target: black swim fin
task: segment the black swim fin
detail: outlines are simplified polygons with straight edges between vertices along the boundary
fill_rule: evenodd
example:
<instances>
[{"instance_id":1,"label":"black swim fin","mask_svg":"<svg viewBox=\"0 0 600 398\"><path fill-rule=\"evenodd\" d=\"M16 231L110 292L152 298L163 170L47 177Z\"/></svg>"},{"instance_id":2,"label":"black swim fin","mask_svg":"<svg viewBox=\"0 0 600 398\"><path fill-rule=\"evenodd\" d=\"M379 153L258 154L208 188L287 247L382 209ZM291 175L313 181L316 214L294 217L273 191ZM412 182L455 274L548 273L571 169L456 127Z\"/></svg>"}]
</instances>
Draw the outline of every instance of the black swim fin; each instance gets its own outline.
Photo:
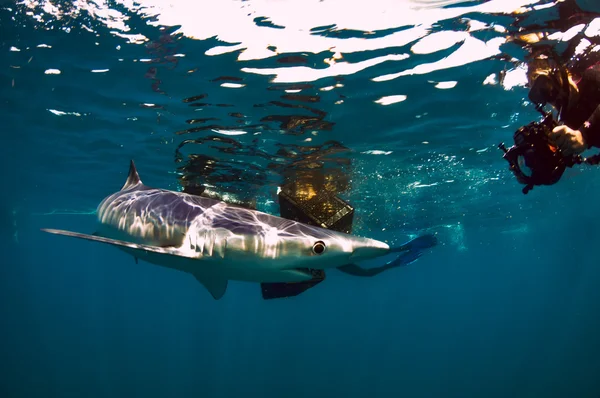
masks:
<instances>
[{"instance_id":1,"label":"black swim fin","mask_svg":"<svg viewBox=\"0 0 600 398\"><path fill-rule=\"evenodd\" d=\"M398 247L390 249L391 252L414 251L419 251L427 249L436 246L438 242L437 237L433 234L426 234L417 237L409 241Z\"/></svg>"},{"instance_id":2,"label":"black swim fin","mask_svg":"<svg viewBox=\"0 0 600 398\"><path fill-rule=\"evenodd\" d=\"M313 269L309 270L313 277L312 279L308 281L283 283L261 283L262 298L266 300L281 298L287 298L296 296L317 285L325 279L325 272L322 270L316 270Z\"/></svg>"}]
</instances>

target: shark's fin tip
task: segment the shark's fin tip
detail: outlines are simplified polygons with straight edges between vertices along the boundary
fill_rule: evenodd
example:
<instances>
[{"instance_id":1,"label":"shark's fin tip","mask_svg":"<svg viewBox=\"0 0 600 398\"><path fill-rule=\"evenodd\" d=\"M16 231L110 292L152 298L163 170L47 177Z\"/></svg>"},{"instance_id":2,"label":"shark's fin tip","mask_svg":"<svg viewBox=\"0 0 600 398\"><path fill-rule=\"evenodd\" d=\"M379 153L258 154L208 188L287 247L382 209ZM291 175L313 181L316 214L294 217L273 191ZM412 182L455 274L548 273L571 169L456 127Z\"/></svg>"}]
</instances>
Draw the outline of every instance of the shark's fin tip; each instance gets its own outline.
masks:
<instances>
[{"instance_id":1,"label":"shark's fin tip","mask_svg":"<svg viewBox=\"0 0 600 398\"><path fill-rule=\"evenodd\" d=\"M215 300L221 299L224 295L227 289L228 284L228 280L217 276L206 273L193 272L193 276L204 286Z\"/></svg>"},{"instance_id":2,"label":"shark's fin tip","mask_svg":"<svg viewBox=\"0 0 600 398\"><path fill-rule=\"evenodd\" d=\"M121 190L129 189L130 188L142 183L142 182L138 173L134 162L132 158L130 161L130 166L128 176L126 181Z\"/></svg>"}]
</instances>

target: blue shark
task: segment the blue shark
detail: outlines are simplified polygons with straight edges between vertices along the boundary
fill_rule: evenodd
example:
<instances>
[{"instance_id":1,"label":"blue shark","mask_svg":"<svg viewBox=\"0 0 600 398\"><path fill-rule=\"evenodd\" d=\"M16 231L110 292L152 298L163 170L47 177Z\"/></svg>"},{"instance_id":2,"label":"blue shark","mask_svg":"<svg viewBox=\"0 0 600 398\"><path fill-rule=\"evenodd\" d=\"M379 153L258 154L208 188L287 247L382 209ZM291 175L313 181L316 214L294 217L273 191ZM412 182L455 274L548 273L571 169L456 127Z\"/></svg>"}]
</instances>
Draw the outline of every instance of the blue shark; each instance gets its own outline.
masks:
<instances>
[{"instance_id":1,"label":"blue shark","mask_svg":"<svg viewBox=\"0 0 600 398\"><path fill-rule=\"evenodd\" d=\"M96 211L98 228L93 235L56 229L41 229L49 233L84 239L112 245L146 262L192 274L208 291L216 301L224 296L229 280L262 283L288 283L309 281L314 278L313 270L326 270L386 255L406 248L391 248L387 243L305 224L210 198L146 186L142 181L132 159L126 182L120 190L104 198L98 206Z\"/></svg>"}]
</instances>

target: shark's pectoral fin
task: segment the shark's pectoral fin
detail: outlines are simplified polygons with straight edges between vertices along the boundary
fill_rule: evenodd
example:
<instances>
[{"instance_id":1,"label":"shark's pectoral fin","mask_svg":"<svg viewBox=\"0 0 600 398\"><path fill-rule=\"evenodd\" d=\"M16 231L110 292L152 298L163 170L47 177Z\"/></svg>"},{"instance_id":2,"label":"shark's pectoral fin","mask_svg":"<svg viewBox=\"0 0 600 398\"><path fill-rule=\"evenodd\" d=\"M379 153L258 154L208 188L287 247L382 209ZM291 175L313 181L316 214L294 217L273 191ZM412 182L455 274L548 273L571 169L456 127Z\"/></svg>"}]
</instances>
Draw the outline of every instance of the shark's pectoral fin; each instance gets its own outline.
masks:
<instances>
[{"instance_id":1,"label":"shark's pectoral fin","mask_svg":"<svg viewBox=\"0 0 600 398\"><path fill-rule=\"evenodd\" d=\"M67 236L99 242L122 247L133 253L137 264L138 258L134 253L139 252L148 252L174 256L185 257L174 247L162 247L139 244L104 237L96 235L92 235L63 230L49 229L42 229L42 231L54 234ZM228 280L221 277L210 272L194 272L193 274L200 283L209 291L213 298L217 300L223 297L227 288Z\"/></svg>"},{"instance_id":2,"label":"shark's pectoral fin","mask_svg":"<svg viewBox=\"0 0 600 398\"><path fill-rule=\"evenodd\" d=\"M280 298L287 298L296 296L313 287L321 282L325 279L325 271L312 269L307 271L312 274L312 279L307 281L295 282L271 283L261 283L262 298L266 300Z\"/></svg>"},{"instance_id":3,"label":"shark's pectoral fin","mask_svg":"<svg viewBox=\"0 0 600 398\"><path fill-rule=\"evenodd\" d=\"M193 274L196 279L206 288L215 300L221 299L224 295L226 291L228 284L228 280L221 277L208 272L194 272Z\"/></svg>"},{"instance_id":4,"label":"shark's pectoral fin","mask_svg":"<svg viewBox=\"0 0 600 398\"><path fill-rule=\"evenodd\" d=\"M41 229L42 231L54 234L67 236L94 241L127 248L133 252L139 251L142 252L149 252L182 257L186 257L176 248L171 246L167 247L162 247L140 244L98 236L63 230L49 229Z\"/></svg>"}]
</instances>

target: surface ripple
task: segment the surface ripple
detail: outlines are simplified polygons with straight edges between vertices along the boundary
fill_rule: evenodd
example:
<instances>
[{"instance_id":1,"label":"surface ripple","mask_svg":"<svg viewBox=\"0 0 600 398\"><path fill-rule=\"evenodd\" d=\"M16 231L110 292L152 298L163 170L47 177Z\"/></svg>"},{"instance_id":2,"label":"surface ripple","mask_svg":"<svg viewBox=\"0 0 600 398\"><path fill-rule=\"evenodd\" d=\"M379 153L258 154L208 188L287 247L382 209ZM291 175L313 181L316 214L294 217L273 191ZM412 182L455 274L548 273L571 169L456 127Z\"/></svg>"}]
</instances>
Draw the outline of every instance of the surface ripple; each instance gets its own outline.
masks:
<instances>
[{"instance_id":1,"label":"surface ripple","mask_svg":"<svg viewBox=\"0 0 600 398\"><path fill-rule=\"evenodd\" d=\"M94 207L99 199L122 185L130 158L134 158L144 181L169 189L189 189L206 186L258 202L258 207L274 213L277 188L291 179L303 179L338 193L357 207L359 228L403 228L407 230L440 227L489 218L510 218L544 207L533 202L521 203L521 193L496 147L499 141L511 142L513 130L539 116L526 100L523 61L526 51L516 38L527 33L545 30L559 43L571 37L574 28L591 47L597 41L600 22L593 10L573 9L573 3L524 0L458 1L374 1L352 4L342 1L209 1L196 6L194 2L146 0L135 4L127 1L91 2L21 1L0 11L2 19L14 25L3 39L1 68L7 123L13 132L7 140L44 164L44 179L28 175L14 178L36 180L36 193L59 190L65 195L78 195L86 207ZM583 170L570 170L555 195L567 196L569 184L582 183ZM27 110L29 128L18 133L23 111ZM47 212L61 200L48 196Z\"/></svg>"}]
</instances>

